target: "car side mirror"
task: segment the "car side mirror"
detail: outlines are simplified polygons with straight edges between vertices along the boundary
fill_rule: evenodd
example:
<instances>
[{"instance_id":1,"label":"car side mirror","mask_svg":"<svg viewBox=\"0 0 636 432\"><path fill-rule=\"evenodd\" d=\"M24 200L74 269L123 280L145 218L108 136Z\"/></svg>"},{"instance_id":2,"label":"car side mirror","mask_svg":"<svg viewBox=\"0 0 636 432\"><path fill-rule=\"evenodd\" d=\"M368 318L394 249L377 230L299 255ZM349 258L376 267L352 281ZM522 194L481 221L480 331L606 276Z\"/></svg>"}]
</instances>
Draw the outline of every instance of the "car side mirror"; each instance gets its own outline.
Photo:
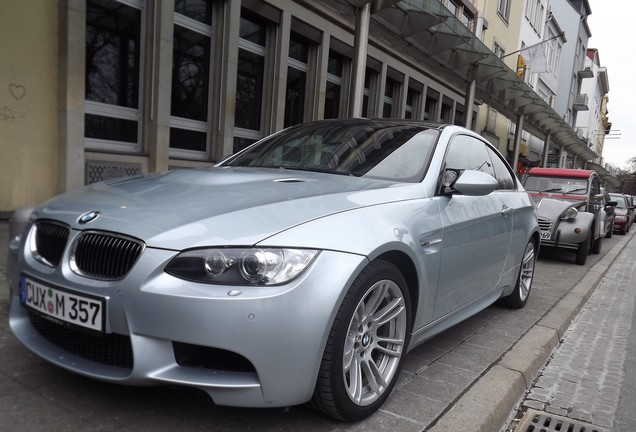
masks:
<instances>
[{"instance_id":1,"label":"car side mirror","mask_svg":"<svg viewBox=\"0 0 636 432\"><path fill-rule=\"evenodd\" d=\"M491 193L498 188L498 183L496 179L489 174L479 171L469 170L465 170L451 186L453 190L463 195L472 196L483 196Z\"/></svg>"}]
</instances>

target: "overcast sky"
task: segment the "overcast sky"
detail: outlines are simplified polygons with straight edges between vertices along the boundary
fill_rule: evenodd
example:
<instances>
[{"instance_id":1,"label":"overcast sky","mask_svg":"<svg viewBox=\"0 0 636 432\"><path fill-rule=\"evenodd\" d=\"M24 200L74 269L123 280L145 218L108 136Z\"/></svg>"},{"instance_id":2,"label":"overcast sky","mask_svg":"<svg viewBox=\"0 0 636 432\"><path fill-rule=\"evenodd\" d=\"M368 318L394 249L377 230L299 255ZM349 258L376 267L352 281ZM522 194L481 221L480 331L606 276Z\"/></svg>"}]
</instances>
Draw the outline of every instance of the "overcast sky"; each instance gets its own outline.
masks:
<instances>
[{"instance_id":1,"label":"overcast sky","mask_svg":"<svg viewBox=\"0 0 636 432\"><path fill-rule=\"evenodd\" d=\"M636 155L636 47L636 0L589 0L592 13L588 18L588 22L592 35L588 44L588 48L597 48L599 52L600 65L606 67L609 81L609 101L608 105L609 119L612 124L612 134L621 135L615 138L606 135L603 153L604 162L626 169L628 160ZM566 34L568 43L575 41Z\"/></svg>"}]
</instances>

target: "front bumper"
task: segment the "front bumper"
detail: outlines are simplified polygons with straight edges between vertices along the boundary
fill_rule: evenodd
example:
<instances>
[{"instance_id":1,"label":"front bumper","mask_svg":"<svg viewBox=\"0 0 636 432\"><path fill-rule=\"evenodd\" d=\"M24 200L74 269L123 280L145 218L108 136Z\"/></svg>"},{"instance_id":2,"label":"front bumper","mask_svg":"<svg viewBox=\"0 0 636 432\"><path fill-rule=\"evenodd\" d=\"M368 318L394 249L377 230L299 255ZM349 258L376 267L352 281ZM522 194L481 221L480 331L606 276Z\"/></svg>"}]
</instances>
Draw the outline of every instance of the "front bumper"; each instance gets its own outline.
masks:
<instances>
[{"instance_id":1,"label":"front bumper","mask_svg":"<svg viewBox=\"0 0 636 432\"><path fill-rule=\"evenodd\" d=\"M325 344L333 319L347 288L367 261L363 256L323 250L301 277L285 285L273 287L233 287L188 282L164 273L162 269L176 253L172 251L147 248L131 272L122 280L110 282L92 280L74 274L62 264L60 269L54 270L36 261L21 249L9 258L8 278L11 293L9 322L13 333L27 348L53 364L88 377L110 382L135 385L174 384L191 386L206 391L218 405L258 407L288 406L307 402L312 396ZM105 298L107 306L106 333L99 335L88 335L38 317L19 303L19 278L22 273L54 287ZM109 356L130 356L129 360L107 360ZM104 355L86 354L95 349L103 351ZM71 348L68 343L79 342L80 348ZM226 359L210 359L218 355Z\"/></svg>"},{"instance_id":2,"label":"front bumper","mask_svg":"<svg viewBox=\"0 0 636 432\"><path fill-rule=\"evenodd\" d=\"M575 222L569 221L552 221L546 218L539 218L539 222L541 239L541 245L544 246L575 250L579 248L580 244L586 240L591 235L589 229L582 229L578 233L574 230L579 227Z\"/></svg>"}]
</instances>

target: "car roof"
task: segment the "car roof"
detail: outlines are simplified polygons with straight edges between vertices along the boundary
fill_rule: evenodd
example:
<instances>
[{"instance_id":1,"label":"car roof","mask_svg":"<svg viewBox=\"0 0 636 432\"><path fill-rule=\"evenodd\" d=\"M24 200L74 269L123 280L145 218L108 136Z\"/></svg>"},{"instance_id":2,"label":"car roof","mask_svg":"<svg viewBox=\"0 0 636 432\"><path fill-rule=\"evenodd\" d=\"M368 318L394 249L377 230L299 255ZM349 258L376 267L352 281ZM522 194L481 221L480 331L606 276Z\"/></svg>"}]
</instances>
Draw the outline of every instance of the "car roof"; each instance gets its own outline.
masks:
<instances>
[{"instance_id":1,"label":"car roof","mask_svg":"<svg viewBox=\"0 0 636 432\"><path fill-rule=\"evenodd\" d=\"M589 178L596 171L590 170L573 169L559 168L543 168L535 167L530 169L527 175L545 176L560 177Z\"/></svg>"}]
</instances>

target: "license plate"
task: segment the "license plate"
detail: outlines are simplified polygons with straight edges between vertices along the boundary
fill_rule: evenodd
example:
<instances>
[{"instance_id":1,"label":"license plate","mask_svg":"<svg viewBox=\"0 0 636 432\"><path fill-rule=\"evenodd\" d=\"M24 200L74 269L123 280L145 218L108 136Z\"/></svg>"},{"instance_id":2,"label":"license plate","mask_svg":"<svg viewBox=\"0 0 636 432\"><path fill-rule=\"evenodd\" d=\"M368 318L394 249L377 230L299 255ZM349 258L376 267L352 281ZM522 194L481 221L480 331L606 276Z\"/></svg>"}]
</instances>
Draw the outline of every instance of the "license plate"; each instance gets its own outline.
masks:
<instances>
[{"instance_id":1,"label":"license plate","mask_svg":"<svg viewBox=\"0 0 636 432\"><path fill-rule=\"evenodd\" d=\"M551 236L551 233L548 231L542 231L540 235L541 239L546 240L550 240Z\"/></svg>"},{"instance_id":2,"label":"license plate","mask_svg":"<svg viewBox=\"0 0 636 432\"><path fill-rule=\"evenodd\" d=\"M104 332L105 302L104 298L82 295L50 286L22 275L20 281L20 298L23 305L44 315L66 323L100 332Z\"/></svg>"}]
</instances>

